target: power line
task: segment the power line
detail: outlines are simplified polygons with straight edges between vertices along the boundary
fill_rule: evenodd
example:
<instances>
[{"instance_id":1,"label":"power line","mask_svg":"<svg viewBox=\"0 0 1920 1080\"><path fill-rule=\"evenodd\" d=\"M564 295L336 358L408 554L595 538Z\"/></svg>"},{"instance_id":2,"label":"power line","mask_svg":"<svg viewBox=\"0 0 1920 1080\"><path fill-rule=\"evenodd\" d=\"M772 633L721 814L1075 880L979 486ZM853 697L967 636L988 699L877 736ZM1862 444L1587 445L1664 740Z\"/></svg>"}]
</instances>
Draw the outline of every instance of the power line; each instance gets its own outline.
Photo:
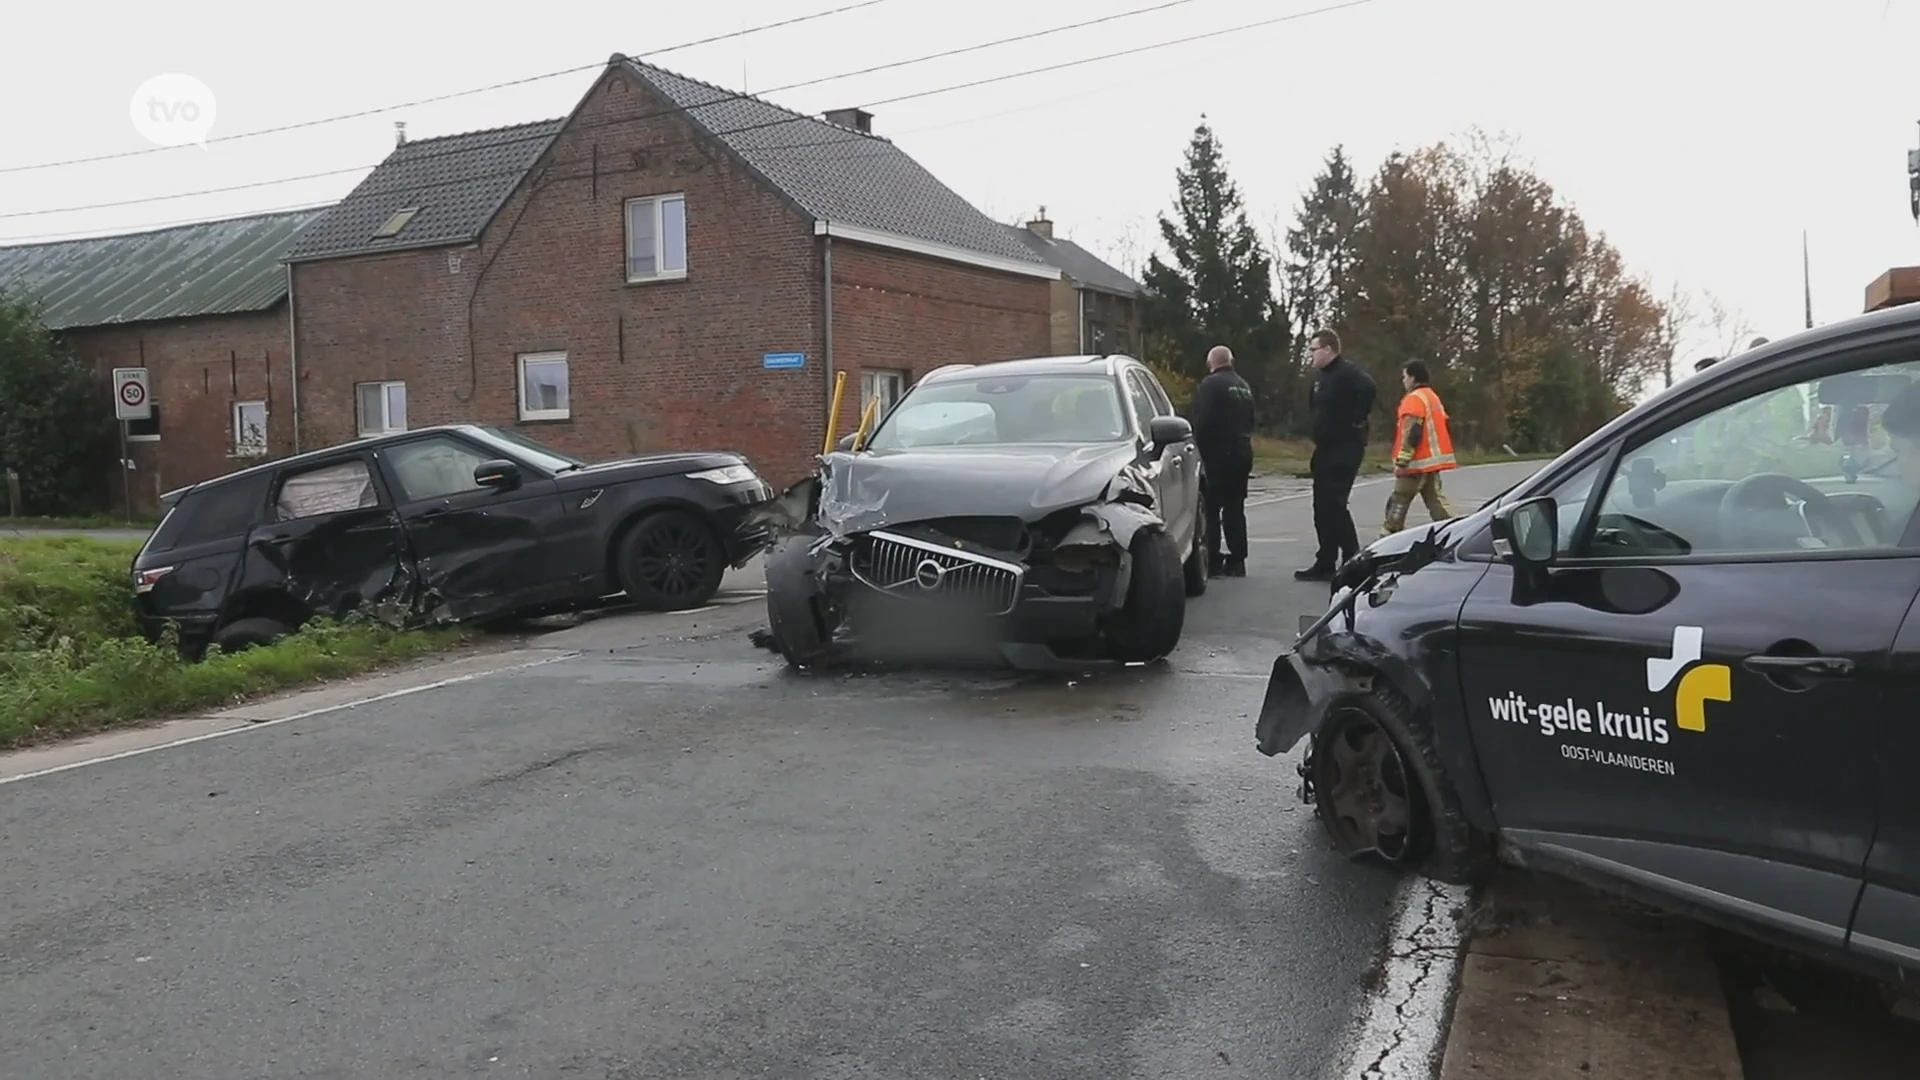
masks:
<instances>
[{"instance_id":1,"label":"power line","mask_svg":"<svg viewBox=\"0 0 1920 1080\"><path fill-rule=\"evenodd\" d=\"M390 105L207 139L206 144L230 141L307 128L440 102L582 72L604 67L603 61ZM657 56L815 20L876 5L888 0L862 0L836 8L758 25L734 31L676 44L636 55L640 58ZM180 148L169 146L156 146L88 157L0 168L1 175L137 156Z\"/></svg>"},{"instance_id":2,"label":"power line","mask_svg":"<svg viewBox=\"0 0 1920 1080\"><path fill-rule=\"evenodd\" d=\"M927 90L869 103L868 107L977 87L1027 76L1086 64L1261 28L1281 23L1367 4L1375 0L1348 0L1346 2L1195 35L1039 67ZM93 205L0 214L0 219L20 218L146 203L276 185L378 167L374 165L351 168L221 188ZM576 132L596 127L629 124L683 111L690 113L694 110L708 108L749 95L730 93L719 99L690 106L578 124L569 130ZM406 185L405 191L415 192L487 179L526 175L532 167L528 167L465 175L443 181ZM813 119L803 114L793 113L776 120L696 134L695 139L721 137L781 126ZM1073 27L1057 27L1047 30L921 58L916 61L901 61L881 67L894 67L976 49L1047 34ZM837 138L823 141L755 147L758 152L832 145L856 145ZM496 147L529 141L552 139L556 135L541 134L500 141L492 145ZM420 154L408 159L413 163L467 151L463 149ZM7 238L9 242L77 235L69 233ZM654 147L660 149L690 144L694 139L678 139ZM300 209L321 207L332 204L322 203L311 207L296 206L256 213L291 212ZM814 83L849 77L872 69L863 70L809 81ZM132 232L169 227L165 224L126 230ZM1124 14L1136 14L1158 8L1148 8ZM876 151L882 154L893 147L889 141L886 148ZM226 216L202 220L208 221L227 220ZM1124 16L1107 16L1095 22ZM193 221L183 221L176 224L198 223ZM1173 0L1174 4L1191 0Z\"/></svg>"},{"instance_id":3,"label":"power line","mask_svg":"<svg viewBox=\"0 0 1920 1080\"><path fill-rule=\"evenodd\" d=\"M758 97L918 64L1047 36L1184 5L1195 0L1164 0L1149 6L995 40L815 78L781 86L756 94L723 91L718 99L685 107L685 111L710 108L733 101ZM56 208L0 213L0 220L7 220L146 204L293 183L377 168L382 162L210 189ZM575 124L572 130L579 131L596 127L632 123L674 114L682 109L670 108L637 115ZM409 158L409 163L415 164L440 157L470 152L462 148L417 153ZM552 138L551 134L537 134L508 139L491 144L495 148ZM798 115L772 122L714 134L729 134L792 122ZM970 87L1030 73L1026 72L964 84ZM943 92L936 88L906 97L922 97ZM1067 64L1037 70L1054 70ZM1355 0L1363 4L1372 0Z\"/></svg>"}]
</instances>

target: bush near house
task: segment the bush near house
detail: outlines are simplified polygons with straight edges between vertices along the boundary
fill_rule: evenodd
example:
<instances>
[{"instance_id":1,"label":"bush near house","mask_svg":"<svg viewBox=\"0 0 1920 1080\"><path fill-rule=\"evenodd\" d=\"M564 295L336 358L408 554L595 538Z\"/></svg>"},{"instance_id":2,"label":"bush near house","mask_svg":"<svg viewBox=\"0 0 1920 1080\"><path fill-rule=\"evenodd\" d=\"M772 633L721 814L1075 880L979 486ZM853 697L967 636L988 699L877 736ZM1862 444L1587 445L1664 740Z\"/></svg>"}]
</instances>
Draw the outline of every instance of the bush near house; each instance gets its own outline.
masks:
<instances>
[{"instance_id":1,"label":"bush near house","mask_svg":"<svg viewBox=\"0 0 1920 1080\"><path fill-rule=\"evenodd\" d=\"M370 620L313 624L276 645L229 655L211 654L198 664L183 661L169 643L150 644L140 635L130 602L128 568L141 541L105 541L84 537L0 538L0 746L10 746L193 710L234 704L246 697L324 678L354 674L447 647L469 635L463 628L402 632Z\"/></svg>"}]
</instances>

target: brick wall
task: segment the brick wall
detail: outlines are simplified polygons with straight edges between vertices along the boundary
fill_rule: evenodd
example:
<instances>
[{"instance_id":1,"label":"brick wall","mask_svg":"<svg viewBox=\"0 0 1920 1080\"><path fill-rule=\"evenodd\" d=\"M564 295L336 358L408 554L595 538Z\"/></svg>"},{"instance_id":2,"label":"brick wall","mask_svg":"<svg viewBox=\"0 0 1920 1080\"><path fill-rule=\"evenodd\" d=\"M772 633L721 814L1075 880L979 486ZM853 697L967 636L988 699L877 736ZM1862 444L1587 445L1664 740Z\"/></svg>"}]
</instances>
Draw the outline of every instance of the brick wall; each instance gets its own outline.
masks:
<instances>
[{"instance_id":1,"label":"brick wall","mask_svg":"<svg viewBox=\"0 0 1920 1080\"><path fill-rule=\"evenodd\" d=\"M1051 353L1055 355L1078 355L1081 351L1079 291L1071 280L1064 278L1049 283L1050 305L1049 333Z\"/></svg>"},{"instance_id":2,"label":"brick wall","mask_svg":"<svg viewBox=\"0 0 1920 1080\"><path fill-rule=\"evenodd\" d=\"M236 402L267 402L269 452L279 455L289 452L292 444L287 318L284 302L269 311L67 331L63 335L77 359L93 367L104 388L111 387L111 368L146 366L159 421L158 441L142 439L128 443L133 467L128 478L135 513L150 513L157 508L159 494L257 463L260 458L234 456L233 412ZM124 499L119 475L103 478L102 503L117 510ZM100 408L111 411L110 389L102 389Z\"/></svg>"},{"instance_id":3,"label":"brick wall","mask_svg":"<svg viewBox=\"0 0 1920 1080\"><path fill-rule=\"evenodd\" d=\"M803 476L824 435L820 245L808 220L711 140L700 138L640 81L610 72L477 244L296 265L294 279L305 447L355 435L355 382L405 380L409 428L462 420L501 424L590 459L666 449L725 448L742 451L778 486ZM944 361L1037 354L1046 351L1046 282L841 243L834 249L836 365L851 369L847 408L858 422L858 364L923 370ZM688 272L684 279L629 285L625 271L625 199L667 193L686 195ZM566 420L519 421L518 356L555 350L567 355L572 416ZM761 359L769 352L806 352L800 370L766 370Z\"/></svg>"},{"instance_id":4,"label":"brick wall","mask_svg":"<svg viewBox=\"0 0 1920 1080\"><path fill-rule=\"evenodd\" d=\"M868 367L909 371L908 383L936 367L952 363L975 363L1049 355L1049 282L1043 279L1000 272L886 249L836 241L833 251L835 366L849 372L849 382L837 430L850 433L859 423L859 373Z\"/></svg>"}]
</instances>

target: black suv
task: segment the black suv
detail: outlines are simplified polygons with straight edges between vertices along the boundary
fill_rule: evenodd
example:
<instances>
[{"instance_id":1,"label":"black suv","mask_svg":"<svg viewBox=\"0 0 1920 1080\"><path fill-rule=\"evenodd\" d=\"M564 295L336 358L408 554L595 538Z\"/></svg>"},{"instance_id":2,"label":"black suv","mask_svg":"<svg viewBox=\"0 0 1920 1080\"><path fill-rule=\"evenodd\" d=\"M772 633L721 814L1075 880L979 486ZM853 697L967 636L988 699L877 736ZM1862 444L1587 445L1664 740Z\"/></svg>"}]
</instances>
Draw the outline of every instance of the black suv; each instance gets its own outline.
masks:
<instances>
[{"instance_id":1,"label":"black suv","mask_svg":"<svg viewBox=\"0 0 1920 1080\"><path fill-rule=\"evenodd\" d=\"M765 545L765 533L741 527L748 509L773 494L741 455L725 452L662 454L591 464L514 433L487 426L450 425L363 440L261 465L167 494L167 514L132 564L136 608L150 640L176 623L183 652L197 657L210 641L230 650L274 640L318 614L337 616L363 605L393 621L414 624L484 621L578 610L624 599L657 610L702 606L714 595L728 566L741 567Z\"/></svg>"},{"instance_id":2,"label":"black suv","mask_svg":"<svg viewBox=\"0 0 1920 1080\"><path fill-rule=\"evenodd\" d=\"M1627 412L1476 513L1380 539L1337 573L1332 605L1274 665L1257 731L1258 750L1275 756L1304 740L1303 787L1339 848L1452 880L1471 880L1497 855L1611 886L1890 975L1920 973L1920 713L1920 304L1814 329L1722 362Z\"/></svg>"}]
</instances>

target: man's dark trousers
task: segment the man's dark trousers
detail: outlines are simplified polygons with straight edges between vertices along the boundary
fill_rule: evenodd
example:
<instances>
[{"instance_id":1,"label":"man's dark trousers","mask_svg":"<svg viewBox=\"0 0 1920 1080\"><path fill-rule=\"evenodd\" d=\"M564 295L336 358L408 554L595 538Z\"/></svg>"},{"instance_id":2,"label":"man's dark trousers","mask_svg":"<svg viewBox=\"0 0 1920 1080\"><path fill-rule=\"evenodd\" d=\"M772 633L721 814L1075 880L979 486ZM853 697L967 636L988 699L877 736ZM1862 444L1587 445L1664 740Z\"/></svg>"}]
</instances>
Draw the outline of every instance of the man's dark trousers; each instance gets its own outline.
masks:
<instances>
[{"instance_id":1,"label":"man's dark trousers","mask_svg":"<svg viewBox=\"0 0 1920 1080\"><path fill-rule=\"evenodd\" d=\"M1244 449L1231 449L1217 456L1202 458L1205 475L1206 544L1212 560L1217 564L1234 559L1243 565L1249 551L1246 532L1245 503L1252 466L1251 446Z\"/></svg>"},{"instance_id":2,"label":"man's dark trousers","mask_svg":"<svg viewBox=\"0 0 1920 1080\"><path fill-rule=\"evenodd\" d=\"M1365 444L1356 441L1315 448L1310 461L1313 515L1318 547L1314 567L1335 569L1342 560L1359 552L1357 530L1349 508L1350 495L1365 454Z\"/></svg>"}]
</instances>

